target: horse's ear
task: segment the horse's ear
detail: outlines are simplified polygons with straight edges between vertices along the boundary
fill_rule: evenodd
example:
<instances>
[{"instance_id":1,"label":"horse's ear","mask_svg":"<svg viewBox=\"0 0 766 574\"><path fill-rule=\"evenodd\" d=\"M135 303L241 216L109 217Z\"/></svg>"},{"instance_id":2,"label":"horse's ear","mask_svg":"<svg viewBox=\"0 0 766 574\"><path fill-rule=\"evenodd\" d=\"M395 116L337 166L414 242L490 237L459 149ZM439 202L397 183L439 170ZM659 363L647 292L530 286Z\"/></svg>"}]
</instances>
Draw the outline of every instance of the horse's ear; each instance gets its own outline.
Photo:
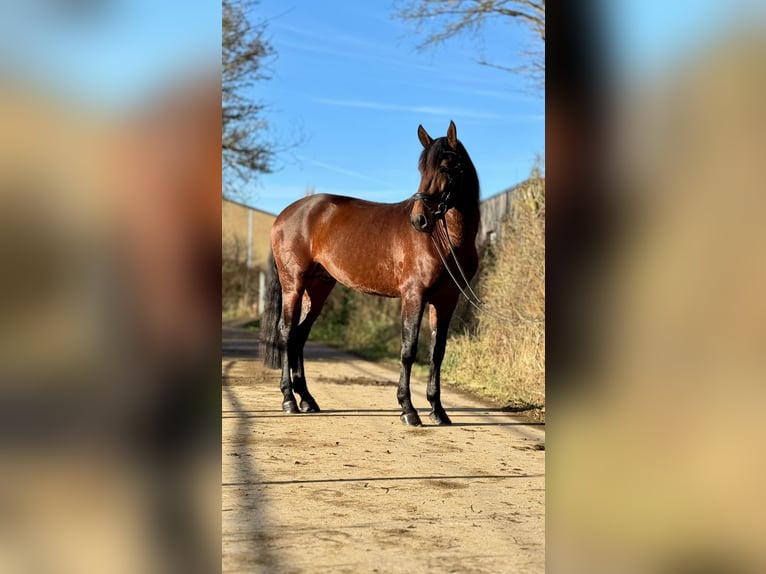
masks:
<instances>
[{"instance_id":1,"label":"horse's ear","mask_svg":"<svg viewBox=\"0 0 766 574\"><path fill-rule=\"evenodd\" d=\"M423 127L422 125L418 125L418 136L419 140L426 150L431 144L433 140L432 139Z\"/></svg>"},{"instance_id":2,"label":"horse's ear","mask_svg":"<svg viewBox=\"0 0 766 574\"><path fill-rule=\"evenodd\" d=\"M447 134L447 139L449 146L453 149L457 150L457 142L456 127L453 121L451 119Z\"/></svg>"}]
</instances>

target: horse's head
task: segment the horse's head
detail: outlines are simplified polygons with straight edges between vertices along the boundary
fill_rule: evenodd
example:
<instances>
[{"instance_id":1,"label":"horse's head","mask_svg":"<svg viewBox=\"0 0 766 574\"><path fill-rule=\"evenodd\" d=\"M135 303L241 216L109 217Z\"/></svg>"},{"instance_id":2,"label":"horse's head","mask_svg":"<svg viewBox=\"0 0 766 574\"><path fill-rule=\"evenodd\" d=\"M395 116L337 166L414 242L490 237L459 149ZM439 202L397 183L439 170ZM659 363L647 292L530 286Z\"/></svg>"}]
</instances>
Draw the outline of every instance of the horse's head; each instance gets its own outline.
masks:
<instances>
[{"instance_id":1,"label":"horse's head","mask_svg":"<svg viewBox=\"0 0 766 574\"><path fill-rule=\"evenodd\" d=\"M424 148L419 161L421 180L418 191L414 196L415 200L410 216L412 226L418 231L430 233L438 219L444 216L449 209L454 207L462 180L463 172L463 156L468 159L462 144L457 140L455 123L451 121L445 137L432 139L421 124L418 128L418 137Z\"/></svg>"}]
</instances>

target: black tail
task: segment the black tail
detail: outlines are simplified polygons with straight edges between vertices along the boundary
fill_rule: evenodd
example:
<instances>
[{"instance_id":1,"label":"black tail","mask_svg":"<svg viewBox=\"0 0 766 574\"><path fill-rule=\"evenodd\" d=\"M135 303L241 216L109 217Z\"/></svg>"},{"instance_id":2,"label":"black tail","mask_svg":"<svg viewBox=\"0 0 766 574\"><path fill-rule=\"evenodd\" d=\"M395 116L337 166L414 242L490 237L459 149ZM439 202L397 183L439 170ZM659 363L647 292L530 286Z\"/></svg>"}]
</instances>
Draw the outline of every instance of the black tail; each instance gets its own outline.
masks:
<instances>
[{"instance_id":1,"label":"black tail","mask_svg":"<svg viewBox=\"0 0 766 574\"><path fill-rule=\"evenodd\" d=\"M267 280L267 290L265 298L265 308L261 318L260 351L264 363L267 367L278 369L282 367L281 355L278 344L279 338L279 323L282 311L282 290L274 258L272 253L269 259L269 276Z\"/></svg>"}]
</instances>

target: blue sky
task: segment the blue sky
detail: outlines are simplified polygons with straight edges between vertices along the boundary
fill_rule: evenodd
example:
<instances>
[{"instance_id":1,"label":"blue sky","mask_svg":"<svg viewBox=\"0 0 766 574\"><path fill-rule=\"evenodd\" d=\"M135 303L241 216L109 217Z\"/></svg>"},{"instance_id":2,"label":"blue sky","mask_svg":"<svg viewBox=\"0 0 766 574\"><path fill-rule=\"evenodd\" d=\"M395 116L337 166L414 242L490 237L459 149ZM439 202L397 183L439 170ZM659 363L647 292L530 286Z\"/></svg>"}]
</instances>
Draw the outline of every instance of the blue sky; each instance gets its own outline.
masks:
<instances>
[{"instance_id":1,"label":"blue sky","mask_svg":"<svg viewBox=\"0 0 766 574\"><path fill-rule=\"evenodd\" d=\"M474 63L479 55L506 65L519 64L518 54L528 43L525 30L514 25L489 26L478 40L468 36L421 53L414 48L422 36L414 36L406 24L391 17L394 11L392 2L261 0L255 19L268 18L268 33L278 56L271 64L272 80L257 84L253 95L268 106L265 115L271 126L271 136L283 147L299 142L278 155L275 173L259 176L257 183L244 187L240 194L244 202L274 214L304 195L307 188L385 202L397 202L416 192L419 179L416 162L422 148L417 138L417 126L422 123L432 137L444 136L451 118L478 170L483 197L491 196L526 178L537 154L544 154L544 99L514 75Z\"/></svg>"}]
</instances>

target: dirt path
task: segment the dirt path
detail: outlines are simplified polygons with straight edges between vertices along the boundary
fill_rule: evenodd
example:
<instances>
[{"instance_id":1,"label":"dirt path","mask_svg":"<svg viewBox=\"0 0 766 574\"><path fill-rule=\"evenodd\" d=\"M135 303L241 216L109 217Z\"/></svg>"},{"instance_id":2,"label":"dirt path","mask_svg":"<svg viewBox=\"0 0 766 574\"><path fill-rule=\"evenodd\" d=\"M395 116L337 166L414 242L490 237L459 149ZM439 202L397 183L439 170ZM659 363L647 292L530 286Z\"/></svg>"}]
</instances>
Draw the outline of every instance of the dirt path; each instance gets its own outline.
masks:
<instances>
[{"instance_id":1,"label":"dirt path","mask_svg":"<svg viewBox=\"0 0 766 574\"><path fill-rule=\"evenodd\" d=\"M424 382L413 380L413 400L426 426L413 429L400 424L395 393L397 372L318 345L307 346L306 361L308 384L323 412L310 415L282 415L277 371L265 370L255 358L255 334L244 330L224 329L223 353L222 544L224 572L304 573L431 572L485 573L544 572L544 427L524 424L501 411L447 388L443 390L443 403L454 424L449 427L429 426Z\"/></svg>"}]
</instances>

